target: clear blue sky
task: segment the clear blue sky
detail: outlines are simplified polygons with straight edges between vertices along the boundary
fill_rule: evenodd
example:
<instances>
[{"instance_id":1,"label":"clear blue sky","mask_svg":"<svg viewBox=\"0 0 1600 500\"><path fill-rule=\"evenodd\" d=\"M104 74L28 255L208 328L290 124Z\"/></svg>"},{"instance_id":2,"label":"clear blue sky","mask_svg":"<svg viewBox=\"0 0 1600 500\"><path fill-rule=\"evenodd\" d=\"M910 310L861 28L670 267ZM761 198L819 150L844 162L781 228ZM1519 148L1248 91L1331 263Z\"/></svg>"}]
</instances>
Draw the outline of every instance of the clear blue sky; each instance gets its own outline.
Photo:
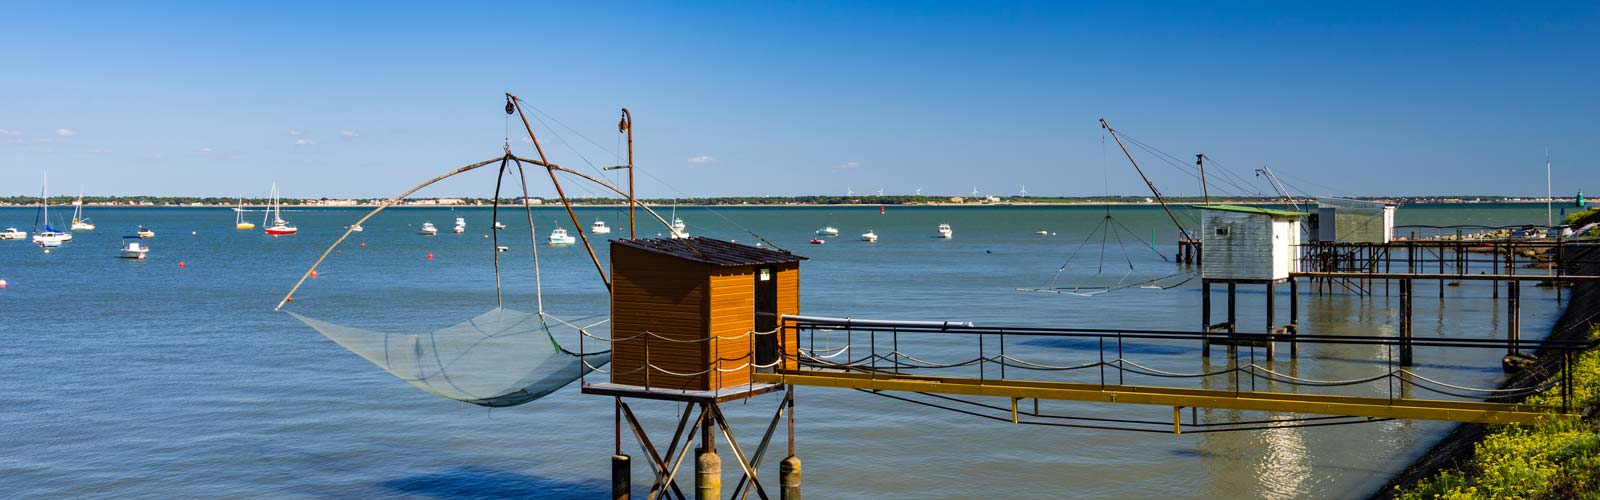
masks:
<instances>
[{"instance_id":1,"label":"clear blue sky","mask_svg":"<svg viewBox=\"0 0 1600 500\"><path fill-rule=\"evenodd\" d=\"M1554 157L1557 191L1567 195L1587 182L1600 193L1600 53L1600 4L1267 2L1217 5L1201 2L1131 5L1127 2L1013 4L973 3L580 2L558 5L361 2L236 5L36 2L0 8L0 195L36 194L46 168L55 194L263 195L274 180L292 197L386 196L452 167L498 155L505 134L502 93L510 90L584 135L535 125L555 161L577 167L615 163L617 108L627 106L635 113L637 164L678 189L642 176L643 196L819 194L868 191L1014 195L1022 184L1034 195L1143 194L1144 188L1113 144L1102 150L1098 118L1180 159L1202 151L1243 177L1265 163L1313 194L1542 194L1545 149ZM1197 182L1145 153L1140 156L1168 194L1198 194ZM491 176L478 176L424 194L485 196Z\"/></svg>"}]
</instances>

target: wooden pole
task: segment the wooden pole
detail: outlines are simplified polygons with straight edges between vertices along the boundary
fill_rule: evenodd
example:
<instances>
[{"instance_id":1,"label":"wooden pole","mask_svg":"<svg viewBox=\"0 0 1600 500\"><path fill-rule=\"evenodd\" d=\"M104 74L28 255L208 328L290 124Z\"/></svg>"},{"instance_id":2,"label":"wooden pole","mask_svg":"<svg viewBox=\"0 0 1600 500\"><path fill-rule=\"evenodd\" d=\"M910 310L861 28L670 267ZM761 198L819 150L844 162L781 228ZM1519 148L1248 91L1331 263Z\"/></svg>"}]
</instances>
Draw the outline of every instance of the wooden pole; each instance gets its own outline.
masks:
<instances>
[{"instance_id":1,"label":"wooden pole","mask_svg":"<svg viewBox=\"0 0 1600 500\"><path fill-rule=\"evenodd\" d=\"M637 239L635 225L635 210L636 202L634 184L634 172L633 139L631 121L631 114L628 109L621 107L622 119L618 126L625 131L627 136L628 174L629 223L629 239Z\"/></svg>"},{"instance_id":2,"label":"wooden pole","mask_svg":"<svg viewBox=\"0 0 1600 500\"><path fill-rule=\"evenodd\" d=\"M609 278L606 273L587 237L586 232L582 230L581 224L576 216L570 200L564 193L564 189L555 175L555 170L548 165L548 159L543 152L526 116L520 105L520 99L507 92L507 97L513 104L542 162L546 163L547 173L570 218L592 261L603 283L609 292L611 288ZM528 203L525 198L524 203Z\"/></svg>"}]
</instances>

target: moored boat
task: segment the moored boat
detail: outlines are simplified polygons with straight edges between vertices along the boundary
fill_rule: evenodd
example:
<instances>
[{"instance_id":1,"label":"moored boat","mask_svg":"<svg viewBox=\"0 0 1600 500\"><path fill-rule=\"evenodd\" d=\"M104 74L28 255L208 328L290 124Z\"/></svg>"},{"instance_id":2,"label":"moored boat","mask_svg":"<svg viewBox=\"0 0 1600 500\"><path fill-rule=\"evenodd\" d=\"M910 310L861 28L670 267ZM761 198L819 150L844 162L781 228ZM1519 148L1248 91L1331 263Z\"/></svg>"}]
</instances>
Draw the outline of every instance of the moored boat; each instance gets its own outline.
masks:
<instances>
[{"instance_id":1,"label":"moored boat","mask_svg":"<svg viewBox=\"0 0 1600 500\"><path fill-rule=\"evenodd\" d=\"M420 228L418 232L419 235L431 236L436 235L438 231L436 227L430 222L424 222Z\"/></svg>"},{"instance_id":2,"label":"moored boat","mask_svg":"<svg viewBox=\"0 0 1600 500\"><path fill-rule=\"evenodd\" d=\"M148 245L144 244L141 236L124 236L122 245L119 257L133 259L144 259L150 249Z\"/></svg>"},{"instance_id":3,"label":"moored boat","mask_svg":"<svg viewBox=\"0 0 1600 500\"><path fill-rule=\"evenodd\" d=\"M574 244L576 240L573 236L569 235L565 229L558 227L552 230L548 238L548 245L567 245Z\"/></svg>"}]
</instances>

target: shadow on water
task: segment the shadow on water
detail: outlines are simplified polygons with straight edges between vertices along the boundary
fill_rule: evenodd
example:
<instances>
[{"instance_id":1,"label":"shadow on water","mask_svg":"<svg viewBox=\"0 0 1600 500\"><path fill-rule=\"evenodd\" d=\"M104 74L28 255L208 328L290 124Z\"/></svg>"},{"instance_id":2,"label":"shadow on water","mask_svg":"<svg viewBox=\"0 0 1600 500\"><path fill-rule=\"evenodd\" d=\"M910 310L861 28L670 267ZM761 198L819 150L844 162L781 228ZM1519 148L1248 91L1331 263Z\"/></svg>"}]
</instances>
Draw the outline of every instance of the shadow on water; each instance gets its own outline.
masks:
<instances>
[{"instance_id":1,"label":"shadow on water","mask_svg":"<svg viewBox=\"0 0 1600 500\"><path fill-rule=\"evenodd\" d=\"M603 498L610 494L609 486L601 481L571 482L509 472L471 467L464 467L442 472L408 477L382 482L381 486L404 493L448 500L481 500L515 498L535 498L551 500Z\"/></svg>"}]
</instances>

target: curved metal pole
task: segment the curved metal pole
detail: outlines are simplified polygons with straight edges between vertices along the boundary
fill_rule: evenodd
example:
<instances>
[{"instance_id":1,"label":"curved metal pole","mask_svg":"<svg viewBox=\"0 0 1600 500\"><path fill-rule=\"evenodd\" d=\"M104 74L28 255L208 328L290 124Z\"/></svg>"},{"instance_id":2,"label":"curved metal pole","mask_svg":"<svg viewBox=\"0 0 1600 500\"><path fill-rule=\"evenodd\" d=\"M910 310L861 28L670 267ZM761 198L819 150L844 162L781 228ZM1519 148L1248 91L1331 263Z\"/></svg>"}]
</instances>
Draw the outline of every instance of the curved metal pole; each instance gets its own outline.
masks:
<instances>
[{"instance_id":1,"label":"curved metal pole","mask_svg":"<svg viewBox=\"0 0 1600 500\"><path fill-rule=\"evenodd\" d=\"M449 177L491 164L497 161L503 161L511 155L504 155L495 158L464 166L436 177L416 186L397 196L386 200L377 207L358 220L354 225L360 225L378 213L404 199L415 192L423 188ZM292 297L297 290L311 275L316 269L354 230L347 228L344 234L328 247L302 276L274 309L274 311L280 310Z\"/></svg>"}]
</instances>

